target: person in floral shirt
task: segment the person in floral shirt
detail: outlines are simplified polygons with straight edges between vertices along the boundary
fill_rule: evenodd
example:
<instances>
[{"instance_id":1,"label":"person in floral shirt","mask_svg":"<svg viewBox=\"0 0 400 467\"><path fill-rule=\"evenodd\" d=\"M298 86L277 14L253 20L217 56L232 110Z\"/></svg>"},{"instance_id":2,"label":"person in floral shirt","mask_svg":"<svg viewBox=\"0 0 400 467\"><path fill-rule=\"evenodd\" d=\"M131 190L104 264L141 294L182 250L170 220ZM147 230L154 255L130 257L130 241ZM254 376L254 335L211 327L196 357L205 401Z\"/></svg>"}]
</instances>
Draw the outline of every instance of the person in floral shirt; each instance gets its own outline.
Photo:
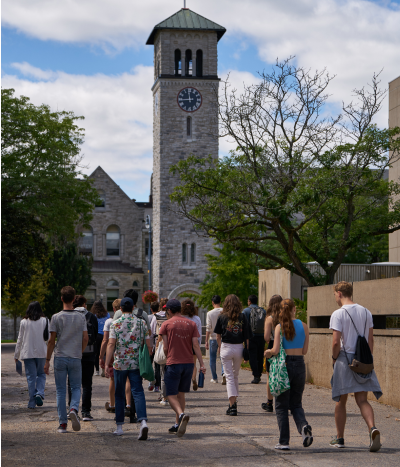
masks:
<instances>
[{"instance_id":1,"label":"person in floral shirt","mask_svg":"<svg viewBox=\"0 0 400 467\"><path fill-rule=\"evenodd\" d=\"M125 398L125 385L128 377L130 382L132 394L135 404L138 420L141 424L138 440L146 440L148 433L146 408L146 404L139 367L139 350L145 340L151 356L152 351L152 347L148 328L144 320L132 314L134 304L131 298L126 297L122 299L121 304L122 316L111 324L107 352L105 368L106 368L106 378L110 375L109 365L114 355L114 361L113 365L115 386L115 409L117 429L114 433L116 435L123 435L122 426L124 422Z\"/></svg>"}]
</instances>

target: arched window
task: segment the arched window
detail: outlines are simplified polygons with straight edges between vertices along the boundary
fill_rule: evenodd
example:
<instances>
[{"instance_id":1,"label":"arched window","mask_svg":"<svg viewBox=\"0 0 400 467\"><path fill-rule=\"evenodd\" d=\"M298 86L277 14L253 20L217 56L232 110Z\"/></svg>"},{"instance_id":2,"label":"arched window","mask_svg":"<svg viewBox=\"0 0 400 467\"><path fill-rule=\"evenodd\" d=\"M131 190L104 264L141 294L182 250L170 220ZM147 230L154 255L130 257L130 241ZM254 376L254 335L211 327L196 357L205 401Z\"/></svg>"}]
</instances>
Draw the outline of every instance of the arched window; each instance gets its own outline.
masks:
<instances>
[{"instance_id":1,"label":"arched window","mask_svg":"<svg viewBox=\"0 0 400 467\"><path fill-rule=\"evenodd\" d=\"M186 244L182 244L182 263L185 264L187 263L187 246Z\"/></svg>"},{"instance_id":2,"label":"arched window","mask_svg":"<svg viewBox=\"0 0 400 467\"><path fill-rule=\"evenodd\" d=\"M188 139L191 139L192 135L192 119L191 117L187 117L187 135Z\"/></svg>"},{"instance_id":3,"label":"arched window","mask_svg":"<svg viewBox=\"0 0 400 467\"><path fill-rule=\"evenodd\" d=\"M93 255L93 235L92 230L91 228L87 228L82 231L82 237L80 238L79 247L80 254L85 255Z\"/></svg>"},{"instance_id":4,"label":"arched window","mask_svg":"<svg viewBox=\"0 0 400 467\"><path fill-rule=\"evenodd\" d=\"M202 77L203 75L203 54L202 50L198 49L196 53L196 77Z\"/></svg>"},{"instance_id":5,"label":"arched window","mask_svg":"<svg viewBox=\"0 0 400 467\"><path fill-rule=\"evenodd\" d=\"M140 285L139 281L135 280L134 282L133 280L132 287L140 287Z\"/></svg>"},{"instance_id":6,"label":"arched window","mask_svg":"<svg viewBox=\"0 0 400 467\"><path fill-rule=\"evenodd\" d=\"M187 49L185 55L185 76L192 76L192 51L189 49Z\"/></svg>"},{"instance_id":7,"label":"arched window","mask_svg":"<svg viewBox=\"0 0 400 467\"><path fill-rule=\"evenodd\" d=\"M99 202L94 206L97 208L105 208L106 204L106 195L104 191L100 189L101 190L97 190L98 192L98 197L100 198L100 202Z\"/></svg>"},{"instance_id":8,"label":"arched window","mask_svg":"<svg viewBox=\"0 0 400 467\"><path fill-rule=\"evenodd\" d=\"M190 263L193 264L196 262L196 244L194 243L192 243L190 249Z\"/></svg>"},{"instance_id":9,"label":"arched window","mask_svg":"<svg viewBox=\"0 0 400 467\"><path fill-rule=\"evenodd\" d=\"M174 73L176 76L181 75L182 71L181 53L180 49L176 49L175 52L175 58Z\"/></svg>"},{"instance_id":10,"label":"arched window","mask_svg":"<svg viewBox=\"0 0 400 467\"><path fill-rule=\"evenodd\" d=\"M96 282L93 280L91 280L91 286L96 287Z\"/></svg>"},{"instance_id":11,"label":"arched window","mask_svg":"<svg viewBox=\"0 0 400 467\"><path fill-rule=\"evenodd\" d=\"M119 283L115 280L111 280L107 282L107 287L118 287L119 285Z\"/></svg>"},{"instance_id":12,"label":"arched window","mask_svg":"<svg viewBox=\"0 0 400 467\"><path fill-rule=\"evenodd\" d=\"M115 225L111 225L113 226L108 227L106 235L106 247L107 253L106 251L107 256L119 256L120 252L120 232L119 228Z\"/></svg>"}]
</instances>

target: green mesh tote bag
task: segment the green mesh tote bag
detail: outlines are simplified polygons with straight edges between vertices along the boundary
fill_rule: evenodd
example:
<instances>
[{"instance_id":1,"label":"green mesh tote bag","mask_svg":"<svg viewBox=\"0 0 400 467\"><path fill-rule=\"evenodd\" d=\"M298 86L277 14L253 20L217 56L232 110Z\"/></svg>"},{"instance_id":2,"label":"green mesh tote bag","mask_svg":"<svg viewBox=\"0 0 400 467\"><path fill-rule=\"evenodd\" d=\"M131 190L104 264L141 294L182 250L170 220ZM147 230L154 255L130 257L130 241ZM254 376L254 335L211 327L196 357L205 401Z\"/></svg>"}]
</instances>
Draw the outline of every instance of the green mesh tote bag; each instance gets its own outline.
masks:
<instances>
[{"instance_id":1,"label":"green mesh tote bag","mask_svg":"<svg viewBox=\"0 0 400 467\"><path fill-rule=\"evenodd\" d=\"M143 343L139 348L139 364L140 376L144 379L150 381L154 381L155 377L148 349L144 338ZM142 333L143 320L140 320L140 341L141 343Z\"/></svg>"},{"instance_id":2,"label":"green mesh tote bag","mask_svg":"<svg viewBox=\"0 0 400 467\"><path fill-rule=\"evenodd\" d=\"M283 347L282 342L282 330L280 336L280 347L279 354L270 358L269 360L270 364L269 381L270 390L272 395L276 397L289 389L290 389L290 383L286 366L286 353Z\"/></svg>"}]
</instances>

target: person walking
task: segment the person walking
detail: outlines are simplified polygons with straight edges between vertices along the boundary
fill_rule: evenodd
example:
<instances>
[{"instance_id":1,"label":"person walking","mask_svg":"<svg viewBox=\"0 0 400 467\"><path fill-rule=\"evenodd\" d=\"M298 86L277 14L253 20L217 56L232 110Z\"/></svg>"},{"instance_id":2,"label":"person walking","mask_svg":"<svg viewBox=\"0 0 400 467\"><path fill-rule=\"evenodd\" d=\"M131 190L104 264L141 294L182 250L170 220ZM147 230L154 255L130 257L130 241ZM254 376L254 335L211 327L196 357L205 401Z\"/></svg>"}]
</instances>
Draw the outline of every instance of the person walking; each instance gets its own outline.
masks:
<instances>
[{"instance_id":1,"label":"person walking","mask_svg":"<svg viewBox=\"0 0 400 467\"><path fill-rule=\"evenodd\" d=\"M183 316L189 319L195 323L200 337L198 338L199 346L201 346L202 332L202 326L201 321L197 313L197 309L193 301L189 299L184 299L181 304L181 312ZM192 380L193 390L197 391L198 387L197 378L197 370L196 366L197 358L193 348L193 361L194 365L193 369Z\"/></svg>"},{"instance_id":2,"label":"person walking","mask_svg":"<svg viewBox=\"0 0 400 467\"><path fill-rule=\"evenodd\" d=\"M332 399L336 402L335 413L335 420L337 433L329 445L341 448L345 448L344 435L346 420L346 405L349 393L354 393L355 400L360 410L362 416L368 427L370 442L369 450L374 453L381 448L380 437L380 431L375 427L374 412L367 399L369 391L373 392L377 400L383 395L374 369L366 375L352 371L350 365L355 357L357 342L360 336L364 336L372 354L374 346L373 331L373 320L371 312L364 307L352 301L353 287L351 283L341 281L333 287L336 303L341 307L331 315L329 328L333 330L332 355L334 370L331 383L332 387Z\"/></svg>"},{"instance_id":3,"label":"person walking","mask_svg":"<svg viewBox=\"0 0 400 467\"><path fill-rule=\"evenodd\" d=\"M26 378L27 378L29 398L28 405L28 409L33 409L37 406L42 406L44 398L46 378L44 370L46 359L48 335L48 320L44 316L40 303L36 301L29 304L24 319L21 320L18 338L15 349L14 359L16 363L20 358L24 363ZM45 332L47 326L47 334Z\"/></svg>"},{"instance_id":4,"label":"person walking","mask_svg":"<svg viewBox=\"0 0 400 467\"><path fill-rule=\"evenodd\" d=\"M156 332L157 338L155 350L156 350L162 341L162 337L159 333L162 325L168 318L166 311L166 304L169 300L166 298L161 298L159 305L159 310L156 314ZM164 378L166 365L164 364L159 365L160 371L161 393L159 399L160 405L165 406L169 405L166 395L166 390Z\"/></svg>"},{"instance_id":5,"label":"person walking","mask_svg":"<svg viewBox=\"0 0 400 467\"><path fill-rule=\"evenodd\" d=\"M107 320L111 317L100 300L96 300L93 304L91 308L91 313L95 315L97 319L98 325L98 332L95 345L95 361L94 359L96 371L95 372L95 376L100 376L100 372L99 359L100 351L104 335L104 325ZM102 376L104 376L104 369L102 372Z\"/></svg>"},{"instance_id":6,"label":"person walking","mask_svg":"<svg viewBox=\"0 0 400 467\"><path fill-rule=\"evenodd\" d=\"M152 362L154 365L154 370L155 378L153 390L152 392L160 392L161 383L161 379L160 366L158 363L154 362L154 354L156 346L157 337L157 319L156 315L159 311L159 302L155 301L150 304L150 309L152 313L150 320L151 336L150 336L153 347L153 353L151 357Z\"/></svg>"},{"instance_id":7,"label":"person walking","mask_svg":"<svg viewBox=\"0 0 400 467\"><path fill-rule=\"evenodd\" d=\"M132 314L134 304L131 298L123 298L121 304L122 316L111 324L106 356L105 369L106 377L110 377L110 372L109 368L112 358L114 357L113 367L114 371L115 391L115 406L116 422L117 428L114 434L118 436L123 434L122 426L124 422L126 379L130 380L131 392L134 400L137 413L137 418L140 423L140 428L138 440L147 440L148 434L146 404L139 367L139 350L142 344L146 343L150 354L152 353L152 347L149 332L145 322L141 319Z\"/></svg>"},{"instance_id":8,"label":"person walking","mask_svg":"<svg viewBox=\"0 0 400 467\"><path fill-rule=\"evenodd\" d=\"M226 412L227 415L233 416L237 416L237 398L239 395L239 372L243 358L243 344L244 342L248 349L250 332L249 324L242 310L242 305L239 298L236 295L232 294L226 297L223 305L223 309L218 318L214 331L216 335L226 379L227 392L229 401L229 406Z\"/></svg>"},{"instance_id":9,"label":"person walking","mask_svg":"<svg viewBox=\"0 0 400 467\"><path fill-rule=\"evenodd\" d=\"M199 334L195 323L181 315L181 304L177 299L172 299L167 302L166 309L170 318L162 324L159 334L162 335L164 351L167 357L167 365L164 378L166 389L166 395L170 404L176 415L176 422L169 430L170 433L175 433L178 437L182 437L186 431L187 425L190 419L189 415L185 414L185 393L189 392L190 388L193 371L193 349L200 363L200 371L206 373L198 340Z\"/></svg>"},{"instance_id":10,"label":"person walking","mask_svg":"<svg viewBox=\"0 0 400 467\"><path fill-rule=\"evenodd\" d=\"M216 368L216 364L218 348L218 343L216 338L216 334L213 332L217 321L220 314L222 310L221 303L221 299L219 295L214 295L212 298L212 303L213 309L208 312L206 318L206 339L205 344L206 350L209 350L210 354L210 367L212 375L211 383L218 383L218 378ZM222 363L221 362L221 367L222 385L226 385L226 380Z\"/></svg>"},{"instance_id":11,"label":"person walking","mask_svg":"<svg viewBox=\"0 0 400 467\"><path fill-rule=\"evenodd\" d=\"M71 399L69 415L72 423L72 427L74 431L79 431L81 427L78 415L79 405L81 393L81 385L82 375L81 362L82 354L86 347L88 342L88 336L86 320L82 313L74 310L73 303L76 294L74 288L66 286L61 289L61 300L63 303L63 310L53 315L49 326L50 336L47 348L47 356L44 370L47 375L49 374L50 362L53 351L54 351L54 372L56 388L57 406L59 421L58 433L67 433L67 414L66 405L67 375L69 379L71 387Z\"/></svg>"},{"instance_id":12,"label":"person walking","mask_svg":"<svg viewBox=\"0 0 400 467\"><path fill-rule=\"evenodd\" d=\"M248 346L250 363L254 379L250 382L257 385L261 380L262 373L263 369L265 344L264 335L264 325L266 316L266 312L263 308L258 306L258 298L255 294L248 297L248 307L243 310L243 312L251 328L251 335L249 339L249 348Z\"/></svg>"},{"instance_id":13,"label":"person walking","mask_svg":"<svg viewBox=\"0 0 400 467\"><path fill-rule=\"evenodd\" d=\"M276 407L275 407L280 435L279 442L274 449L283 450L289 450L290 433L289 426L289 418L288 411L290 410L296 424L298 432L302 435L304 447L308 447L313 443L312 429L306 420L304 410L302 406L302 397L304 392L306 371L305 369L304 356L307 354L309 342L309 335L308 326L300 320L295 318L296 310L294 302L290 299L285 299L280 304L279 324L275 327L274 343L273 348L265 351L265 355L268 359L280 352L280 337L282 332L282 345L286 352L286 366L291 388L276 397L275 401Z\"/></svg>"},{"instance_id":14,"label":"person walking","mask_svg":"<svg viewBox=\"0 0 400 467\"><path fill-rule=\"evenodd\" d=\"M282 297L279 295L273 295L270 300L266 312L266 316L264 330L264 338L265 342L268 342L268 349L272 349L274 342L274 332L276 327L279 323L280 305L282 301ZM269 376L270 364L267 358L266 362L266 366L267 380L266 386L267 392L267 402L261 404L262 408L267 412L272 413L273 411L273 397L270 390L269 383Z\"/></svg>"},{"instance_id":15,"label":"person walking","mask_svg":"<svg viewBox=\"0 0 400 467\"><path fill-rule=\"evenodd\" d=\"M82 295L77 295L74 300L73 304L74 310L82 313L86 320L88 335L88 344L82 354L81 364L82 370L82 421L94 421L91 412L92 385L95 363L95 346L98 334L98 321L95 315L87 310L87 299ZM70 406L72 394L70 382L68 377L68 406Z\"/></svg>"}]
</instances>

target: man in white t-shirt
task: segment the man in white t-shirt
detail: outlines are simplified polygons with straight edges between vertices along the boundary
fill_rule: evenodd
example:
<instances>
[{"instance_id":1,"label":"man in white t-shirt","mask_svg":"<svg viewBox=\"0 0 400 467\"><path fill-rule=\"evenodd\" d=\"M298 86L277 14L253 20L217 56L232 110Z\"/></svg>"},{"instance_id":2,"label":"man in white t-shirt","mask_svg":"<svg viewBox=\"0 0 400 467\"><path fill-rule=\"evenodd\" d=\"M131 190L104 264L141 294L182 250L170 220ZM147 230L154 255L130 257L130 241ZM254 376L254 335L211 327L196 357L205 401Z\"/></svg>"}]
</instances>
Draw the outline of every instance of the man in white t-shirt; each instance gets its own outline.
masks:
<instances>
[{"instance_id":1,"label":"man in white t-shirt","mask_svg":"<svg viewBox=\"0 0 400 467\"><path fill-rule=\"evenodd\" d=\"M373 410L367 399L368 391L374 391L374 394L379 394L380 388L374 371L365 377L355 373L349 368L349 362L352 362L355 353L358 335L365 337L373 354L373 323L372 314L364 307L355 303L351 299L353 292L352 284L344 281L334 285L334 294L336 303L341 307L333 313L330 320L330 327L333 331L332 356L334 368L334 374L332 378L332 398L336 400L335 417L337 436L331 440L331 445L340 448L344 448L344 432L346 421L346 405L349 393L354 393L356 402L368 427L370 436L370 451L374 452L380 450L380 433L375 426Z\"/></svg>"},{"instance_id":2,"label":"man in white t-shirt","mask_svg":"<svg viewBox=\"0 0 400 467\"><path fill-rule=\"evenodd\" d=\"M212 303L213 309L207 312L206 323L206 336L205 345L206 349L210 351L210 367L212 375L211 383L218 383L218 379L216 369L216 364L217 354L218 348L217 337L214 331L218 318L222 310L221 305L221 299L219 295L214 295L212 298ZM226 386L226 377L225 377L222 363L221 361L221 366L222 384Z\"/></svg>"}]
</instances>

